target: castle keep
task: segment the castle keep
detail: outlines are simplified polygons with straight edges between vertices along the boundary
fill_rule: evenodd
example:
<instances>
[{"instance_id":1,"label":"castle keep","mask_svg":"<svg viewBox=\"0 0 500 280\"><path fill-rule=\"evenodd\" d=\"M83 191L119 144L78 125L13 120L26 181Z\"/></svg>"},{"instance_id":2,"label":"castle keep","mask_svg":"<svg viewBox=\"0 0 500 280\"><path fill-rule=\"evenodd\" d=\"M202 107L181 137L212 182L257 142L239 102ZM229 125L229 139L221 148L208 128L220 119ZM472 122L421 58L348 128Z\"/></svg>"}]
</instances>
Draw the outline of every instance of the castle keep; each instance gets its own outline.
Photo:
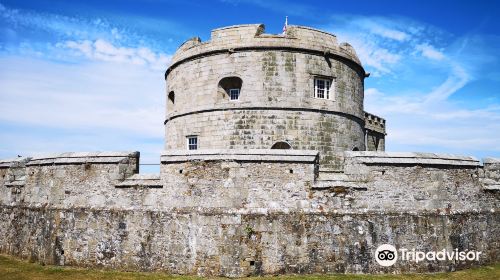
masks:
<instances>
[{"instance_id":1,"label":"castle keep","mask_svg":"<svg viewBox=\"0 0 500 280\"><path fill-rule=\"evenodd\" d=\"M202 43L199 38L190 39L178 49L166 73L167 87L166 150L186 148L186 137L196 137L200 149L253 149L290 148L296 150L314 150L320 152L320 162L324 167L338 164L339 155L345 151L356 150L384 150L385 120L363 111L364 80L367 76L353 48L347 43L338 44L335 35L306 27L292 26L288 28L286 36L265 34L263 25L241 25L213 30L209 42Z\"/></svg>"},{"instance_id":2,"label":"castle keep","mask_svg":"<svg viewBox=\"0 0 500 280\"><path fill-rule=\"evenodd\" d=\"M190 39L180 46L165 74L166 83L165 151L161 154L160 174L139 174L139 152L108 152L66 153L43 156L0 160L0 252L47 264L139 270L159 270L177 274L236 276L289 273L385 273L449 271L498 261L500 250L500 218L499 212L500 159L488 158L480 162L472 157L425 153L385 153L385 120L363 110L364 80L367 76L353 48L346 43L338 43L334 35L307 27L289 26L285 35L266 35L263 25L240 25L213 30L210 41L203 42L198 38ZM376 247L384 243L411 250L425 251L452 250L483 252L478 261L398 261L391 267L380 266L374 259Z\"/></svg>"}]
</instances>

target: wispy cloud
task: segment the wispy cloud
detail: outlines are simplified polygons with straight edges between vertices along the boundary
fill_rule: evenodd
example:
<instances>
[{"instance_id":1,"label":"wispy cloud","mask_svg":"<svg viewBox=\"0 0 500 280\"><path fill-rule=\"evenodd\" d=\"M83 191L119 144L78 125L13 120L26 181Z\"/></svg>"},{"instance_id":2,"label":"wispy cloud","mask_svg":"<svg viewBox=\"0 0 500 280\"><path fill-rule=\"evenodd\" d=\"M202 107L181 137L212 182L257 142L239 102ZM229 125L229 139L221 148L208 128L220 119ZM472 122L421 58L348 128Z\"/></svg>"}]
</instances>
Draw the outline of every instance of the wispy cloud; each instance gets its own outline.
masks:
<instances>
[{"instance_id":1,"label":"wispy cloud","mask_svg":"<svg viewBox=\"0 0 500 280\"><path fill-rule=\"evenodd\" d=\"M465 88L472 82L485 76L483 68L486 63L492 63L491 49L483 48L478 53L478 39L467 37L453 38L444 32L425 24L402 18L391 18L337 15L333 17L333 23L326 28L338 36L341 41L347 41L353 45L366 69L375 73L367 82L367 87L365 91L365 110L387 118L388 133L387 144L389 150L406 150L410 149L424 151L461 153L471 153L484 155L488 151L495 156L500 156L500 102L494 98L499 92L482 93L482 96L490 101L478 102L479 97L475 97ZM463 96L459 100L453 97L459 93ZM464 101L471 98L472 102Z\"/></svg>"},{"instance_id":2,"label":"wispy cloud","mask_svg":"<svg viewBox=\"0 0 500 280\"><path fill-rule=\"evenodd\" d=\"M158 51L163 47L168 47L161 43L167 43L172 41L172 37L187 37L186 31L184 27L169 20L132 15L128 15L127 19L135 24L128 24L122 20L111 19L104 17L83 17L75 15L70 16L36 11L8 8L0 3L0 18L13 30L17 29L21 32L28 33L36 33L31 39L36 39L37 35L44 40L58 41L73 40L80 41L87 40L94 41L100 39L116 44L122 44L133 47L147 46L152 49ZM148 34L155 34L155 38L146 35Z\"/></svg>"},{"instance_id":3,"label":"wispy cloud","mask_svg":"<svg viewBox=\"0 0 500 280\"><path fill-rule=\"evenodd\" d=\"M86 147L95 150L107 148L116 149L134 139L137 146L127 148L141 150L147 154L152 152L149 144L147 151L142 148L154 138L159 151L163 141L163 130L162 121L164 113L164 83L161 78L161 72L155 73L145 65L137 65L112 61L94 62L90 61L82 64L63 64L36 58L7 57L0 59L0 82L1 86L0 91L0 124L15 124L20 127L33 127L44 128L63 140L49 142L43 147L43 151L63 151L67 148L74 148L79 146L78 151ZM13 147L11 153L24 153L32 147L19 140L1 145ZM54 138L44 136L35 131L33 136L26 132L22 134L16 133L19 138L27 137L36 142L38 138ZM89 142L88 135L100 135ZM76 140L72 135L84 135ZM2 134L10 134L5 129ZM114 141L116 148L111 147ZM94 147L88 147L91 142Z\"/></svg>"},{"instance_id":4,"label":"wispy cloud","mask_svg":"<svg viewBox=\"0 0 500 280\"><path fill-rule=\"evenodd\" d=\"M67 41L63 43L58 43L57 47L67 48L77 52L77 54L81 54L90 59L100 61L106 61L122 63L129 63L139 65L147 65L156 70L165 70L169 63L172 56L162 53L156 53L148 48L144 47L133 48L129 47L118 47L107 41L102 39L99 39L92 42L93 41L86 40L77 42L75 41Z\"/></svg>"},{"instance_id":5,"label":"wispy cloud","mask_svg":"<svg viewBox=\"0 0 500 280\"><path fill-rule=\"evenodd\" d=\"M277 0L273 1L259 0L218 0L221 2L230 4L235 5L244 4L248 4L263 8L264 9L270 10L281 13L285 15L291 15L299 17L311 17L311 15L317 14L318 10L313 6L305 4L290 2L292 1L285 1Z\"/></svg>"},{"instance_id":6,"label":"wispy cloud","mask_svg":"<svg viewBox=\"0 0 500 280\"><path fill-rule=\"evenodd\" d=\"M164 88L163 74L169 63L171 55L154 49L153 39L137 35L102 18L81 18L6 8L0 4L0 17L14 33L26 34L25 28L35 32L45 32L52 35L39 38L22 38L20 44L0 49L0 122L2 145L0 156L7 157L18 154L29 155L37 152L86 150L141 150L142 162L157 163L163 144Z\"/></svg>"},{"instance_id":7,"label":"wispy cloud","mask_svg":"<svg viewBox=\"0 0 500 280\"><path fill-rule=\"evenodd\" d=\"M432 46L427 43L423 43L415 46L416 51L418 51L425 57L435 60L443 60L445 57L445 55L440 51L436 49Z\"/></svg>"}]
</instances>

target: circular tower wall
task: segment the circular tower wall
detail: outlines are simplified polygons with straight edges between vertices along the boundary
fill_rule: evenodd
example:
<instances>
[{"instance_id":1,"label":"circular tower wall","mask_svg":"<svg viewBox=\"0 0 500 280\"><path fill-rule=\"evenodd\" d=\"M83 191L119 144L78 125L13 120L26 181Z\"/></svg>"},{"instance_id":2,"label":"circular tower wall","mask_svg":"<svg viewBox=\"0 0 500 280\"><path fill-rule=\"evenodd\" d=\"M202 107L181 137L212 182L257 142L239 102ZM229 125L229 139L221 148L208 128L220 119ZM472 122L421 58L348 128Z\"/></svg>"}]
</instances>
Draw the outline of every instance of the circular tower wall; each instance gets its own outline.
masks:
<instances>
[{"instance_id":1,"label":"circular tower wall","mask_svg":"<svg viewBox=\"0 0 500 280\"><path fill-rule=\"evenodd\" d=\"M335 35L305 27L289 26L286 35L274 35L264 34L264 25L240 25L213 30L210 41L202 43L197 37L189 40L178 49L166 74L167 88L167 111L165 123L166 149L188 149L188 137L197 137L197 149L269 149L273 147L289 147L293 149L316 150L320 152L320 163L327 165L335 165L338 153L355 149L364 150L364 135L363 88L365 73L353 49L347 44L337 44Z\"/></svg>"}]
</instances>

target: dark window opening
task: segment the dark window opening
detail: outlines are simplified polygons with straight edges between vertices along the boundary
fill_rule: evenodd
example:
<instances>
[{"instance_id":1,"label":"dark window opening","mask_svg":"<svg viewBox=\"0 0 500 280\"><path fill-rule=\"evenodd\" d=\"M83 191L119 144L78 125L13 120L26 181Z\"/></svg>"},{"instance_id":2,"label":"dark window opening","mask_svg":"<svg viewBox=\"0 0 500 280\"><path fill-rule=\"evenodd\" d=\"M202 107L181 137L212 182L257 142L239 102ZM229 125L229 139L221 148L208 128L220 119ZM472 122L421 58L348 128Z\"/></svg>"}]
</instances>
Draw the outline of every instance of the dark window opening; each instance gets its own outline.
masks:
<instances>
[{"instance_id":1,"label":"dark window opening","mask_svg":"<svg viewBox=\"0 0 500 280\"><path fill-rule=\"evenodd\" d=\"M352 151L359 151L359 148L358 147L354 147Z\"/></svg>"},{"instance_id":2,"label":"dark window opening","mask_svg":"<svg viewBox=\"0 0 500 280\"><path fill-rule=\"evenodd\" d=\"M289 143L282 141L278 142L277 142L270 148L273 149L291 149L291 145Z\"/></svg>"},{"instance_id":3,"label":"dark window opening","mask_svg":"<svg viewBox=\"0 0 500 280\"><path fill-rule=\"evenodd\" d=\"M175 95L174 91L171 91L168 95L168 100L167 109L170 113L173 109L173 108L175 101Z\"/></svg>"},{"instance_id":4,"label":"dark window opening","mask_svg":"<svg viewBox=\"0 0 500 280\"><path fill-rule=\"evenodd\" d=\"M223 99L228 99L233 101L238 100L239 100L242 86L242 79L238 77L233 76L231 77L226 77L220 80L218 86L218 92L220 97L221 95Z\"/></svg>"}]
</instances>

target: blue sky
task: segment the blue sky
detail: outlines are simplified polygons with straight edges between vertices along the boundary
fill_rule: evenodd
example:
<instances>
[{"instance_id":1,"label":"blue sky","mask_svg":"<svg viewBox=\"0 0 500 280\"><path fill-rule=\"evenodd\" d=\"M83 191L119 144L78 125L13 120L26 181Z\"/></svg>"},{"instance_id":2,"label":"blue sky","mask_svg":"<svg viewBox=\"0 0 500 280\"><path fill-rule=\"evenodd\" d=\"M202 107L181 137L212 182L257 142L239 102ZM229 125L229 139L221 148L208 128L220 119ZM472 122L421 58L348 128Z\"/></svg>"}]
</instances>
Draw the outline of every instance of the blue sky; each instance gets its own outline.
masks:
<instances>
[{"instance_id":1,"label":"blue sky","mask_svg":"<svg viewBox=\"0 0 500 280\"><path fill-rule=\"evenodd\" d=\"M157 0L129 1L10 1L0 0L0 158L51 152L109 150L140 150L142 163L158 163L163 144L163 129L165 94L164 73L175 50L186 39L196 36L208 41L211 29L223 26L247 23L265 23L267 33L281 33L285 16L289 16L289 24L310 26L328 31L338 36L339 42L347 41L354 46L366 70L372 74L365 84L365 110L387 118L387 151L422 151L470 155L480 158L488 156L500 157L500 23L500 2L486 0L466 1L276 1L266 0L179 1Z\"/></svg>"}]
</instances>

